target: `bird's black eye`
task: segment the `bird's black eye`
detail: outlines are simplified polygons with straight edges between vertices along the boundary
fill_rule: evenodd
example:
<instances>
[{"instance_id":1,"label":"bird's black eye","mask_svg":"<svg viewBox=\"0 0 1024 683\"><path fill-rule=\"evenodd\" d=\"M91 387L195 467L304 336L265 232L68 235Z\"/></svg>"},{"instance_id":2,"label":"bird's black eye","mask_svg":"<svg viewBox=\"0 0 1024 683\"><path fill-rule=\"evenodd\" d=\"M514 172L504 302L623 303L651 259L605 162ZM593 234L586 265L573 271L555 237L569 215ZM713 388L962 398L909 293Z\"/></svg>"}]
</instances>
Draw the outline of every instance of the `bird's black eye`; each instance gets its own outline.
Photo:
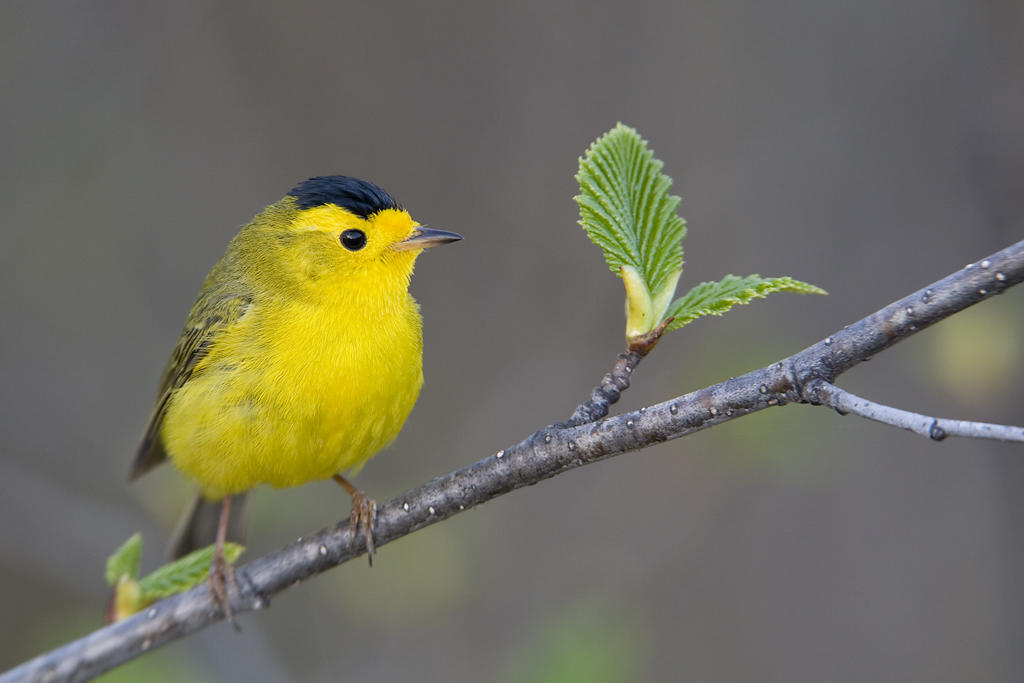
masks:
<instances>
[{"instance_id":1,"label":"bird's black eye","mask_svg":"<svg viewBox=\"0 0 1024 683\"><path fill-rule=\"evenodd\" d=\"M351 251L357 251L361 249L366 245L367 239L366 235L363 231L356 229L349 229L341 233L340 240L342 245L347 249Z\"/></svg>"}]
</instances>

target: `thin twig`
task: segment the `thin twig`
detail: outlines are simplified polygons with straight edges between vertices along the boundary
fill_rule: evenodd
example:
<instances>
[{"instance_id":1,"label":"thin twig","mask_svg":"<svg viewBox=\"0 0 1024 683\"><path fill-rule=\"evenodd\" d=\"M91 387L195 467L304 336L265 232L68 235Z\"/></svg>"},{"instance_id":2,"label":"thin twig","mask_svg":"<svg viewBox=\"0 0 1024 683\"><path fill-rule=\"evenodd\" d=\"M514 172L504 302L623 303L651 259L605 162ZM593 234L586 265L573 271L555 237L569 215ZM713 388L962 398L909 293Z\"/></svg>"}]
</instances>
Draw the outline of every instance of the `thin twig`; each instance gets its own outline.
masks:
<instances>
[{"instance_id":1,"label":"thin twig","mask_svg":"<svg viewBox=\"0 0 1024 683\"><path fill-rule=\"evenodd\" d=\"M989 439L1024 443L1024 429L1014 426L940 418L915 413L884 405L859 397L828 382L820 380L807 388L807 392L812 393L820 404L830 406L843 414L851 413L875 421L908 430L937 441L942 441L948 436Z\"/></svg>"},{"instance_id":2,"label":"thin twig","mask_svg":"<svg viewBox=\"0 0 1024 683\"><path fill-rule=\"evenodd\" d=\"M518 488L528 486L579 466L682 436L769 407L795 402L822 403L821 381L832 382L837 375L920 330L1024 280L1024 240L892 304L800 352L764 368L638 411L576 426L545 428L519 443L467 467L408 491L380 507L374 536L378 547ZM139 614L101 629L28 662L0 676L0 682L86 680L154 648L224 619L221 611L213 602L205 584L156 604ZM266 607L271 595L365 552L363 536L352 537L347 519L237 569L236 577L241 590L230 597L235 614Z\"/></svg>"},{"instance_id":3,"label":"thin twig","mask_svg":"<svg viewBox=\"0 0 1024 683\"><path fill-rule=\"evenodd\" d=\"M639 363L656 345L673 319L669 317L653 330L643 335L627 340L627 349L618 355L611 371L604 375L599 385L593 389L589 400L578 406L568 421L552 425L556 428L567 428L589 423L605 417L608 413L610 406L618 401L622 392L629 388L631 375Z\"/></svg>"}]
</instances>

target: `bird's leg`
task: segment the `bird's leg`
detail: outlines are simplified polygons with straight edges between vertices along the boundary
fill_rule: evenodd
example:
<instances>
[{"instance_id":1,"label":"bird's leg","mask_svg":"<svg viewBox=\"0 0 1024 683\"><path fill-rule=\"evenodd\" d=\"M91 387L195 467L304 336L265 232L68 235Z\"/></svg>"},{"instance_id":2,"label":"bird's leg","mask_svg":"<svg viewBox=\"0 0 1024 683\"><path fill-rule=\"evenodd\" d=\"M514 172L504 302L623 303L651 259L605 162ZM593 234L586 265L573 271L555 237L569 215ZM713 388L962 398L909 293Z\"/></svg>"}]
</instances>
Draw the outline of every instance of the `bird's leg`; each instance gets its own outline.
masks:
<instances>
[{"instance_id":1,"label":"bird's leg","mask_svg":"<svg viewBox=\"0 0 1024 683\"><path fill-rule=\"evenodd\" d=\"M340 474L336 474L332 478L347 491L352 499L352 507L350 517L350 527L354 537L358 530L362 530L365 538L367 553L369 560L372 566L372 557L375 550L373 535L373 526L376 520L377 507L376 502L351 483Z\"/></svg>"},{"instance_id":2,"label":"bird's leg","mask_svg":"<svg viewBox=\"0 0 1024 683\"><path fill-rule=\"evenodd\" d=\"M209 581L210 592L214 601L223 611L227 619L237 631L238 627L233 618L233 613L228 598L228 591L231 587L237 591L234 568L225 558L224 549L230 511L231 496L227 495L223 499L217 531L215 546L211 562Z\"/></svg>"}]
</instances>

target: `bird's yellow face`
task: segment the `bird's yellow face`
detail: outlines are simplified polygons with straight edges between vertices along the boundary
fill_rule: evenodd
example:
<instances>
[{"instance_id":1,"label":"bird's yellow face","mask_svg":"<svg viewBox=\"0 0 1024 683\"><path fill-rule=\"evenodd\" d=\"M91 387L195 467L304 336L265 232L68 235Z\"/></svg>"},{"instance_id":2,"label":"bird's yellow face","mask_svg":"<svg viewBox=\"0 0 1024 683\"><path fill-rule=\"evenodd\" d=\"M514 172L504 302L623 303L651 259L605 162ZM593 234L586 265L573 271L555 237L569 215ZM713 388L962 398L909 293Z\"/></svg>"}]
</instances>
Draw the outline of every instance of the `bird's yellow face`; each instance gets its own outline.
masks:
<instances>
[{"instance_id":1,"label":"bird's yellow face","mask_svg":"<svg viewBox=\"0 0 1024 683\"><path fill-rule=\"evenodd\" d=\"M287 198L264 210L238 237L237 247L245 254L241 261L253 277L272 293L283 297L349 305L357 301L376 301L406 295L416 258L423 249L460 239L456 234L422 227L402 208L386 208L362 217L343 207L330 203L303 209L296 206L294 198Z\"/></svg>"},{"instance_id":2,"label":"bird's yellow face","mask_svg":"<svg viewBox=\"0 0 1024 683\"><path fill-rule=\"evenodd\" d=\"M363 218L333 204L327 204L299 211L288 227L306 260L305 267L309 276L314 279L332 275L343 278L359 278L368 274L391 271L393 275L411 275L415 258L421 249L395 248L413 235L419 226L406 211L399 209L387 209Z\"/></svg>"}]
</instances>

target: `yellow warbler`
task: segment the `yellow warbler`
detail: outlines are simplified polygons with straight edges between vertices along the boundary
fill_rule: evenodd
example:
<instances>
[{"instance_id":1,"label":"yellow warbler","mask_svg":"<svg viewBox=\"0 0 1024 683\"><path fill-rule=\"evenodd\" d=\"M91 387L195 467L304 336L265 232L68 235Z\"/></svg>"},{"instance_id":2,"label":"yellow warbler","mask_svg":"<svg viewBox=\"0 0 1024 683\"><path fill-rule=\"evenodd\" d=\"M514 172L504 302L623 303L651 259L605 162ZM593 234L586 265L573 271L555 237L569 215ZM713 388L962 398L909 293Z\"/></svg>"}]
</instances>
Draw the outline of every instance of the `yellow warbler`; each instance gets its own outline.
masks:
<instances>
[{"instance_id":1,"label":"yellow warbler","mask_svg":"<svg viewBox=\"0 0 1024 683\"><path fill-rule=\"evenodd\" d=\"M262 483L282 488L333 477L352 495L352 529L362 528L369 552L373 553L372 526L376 505L341 475L347 470L356 470L395 438L416 401L422 382L422 325L418 306L408 291L415 260L423 249L462 239L457 233L422 227L379 186L347 176L323 176L301 182L281 200L267 207L237 234L205 280L161 380L156 404L130 472L133 479L168 459L201 489L177 547L177 555L217 539L210 584L216 599L228 613L225 581L234 578L223 554L232 498Z\"/></svg>"}]
</instances>

